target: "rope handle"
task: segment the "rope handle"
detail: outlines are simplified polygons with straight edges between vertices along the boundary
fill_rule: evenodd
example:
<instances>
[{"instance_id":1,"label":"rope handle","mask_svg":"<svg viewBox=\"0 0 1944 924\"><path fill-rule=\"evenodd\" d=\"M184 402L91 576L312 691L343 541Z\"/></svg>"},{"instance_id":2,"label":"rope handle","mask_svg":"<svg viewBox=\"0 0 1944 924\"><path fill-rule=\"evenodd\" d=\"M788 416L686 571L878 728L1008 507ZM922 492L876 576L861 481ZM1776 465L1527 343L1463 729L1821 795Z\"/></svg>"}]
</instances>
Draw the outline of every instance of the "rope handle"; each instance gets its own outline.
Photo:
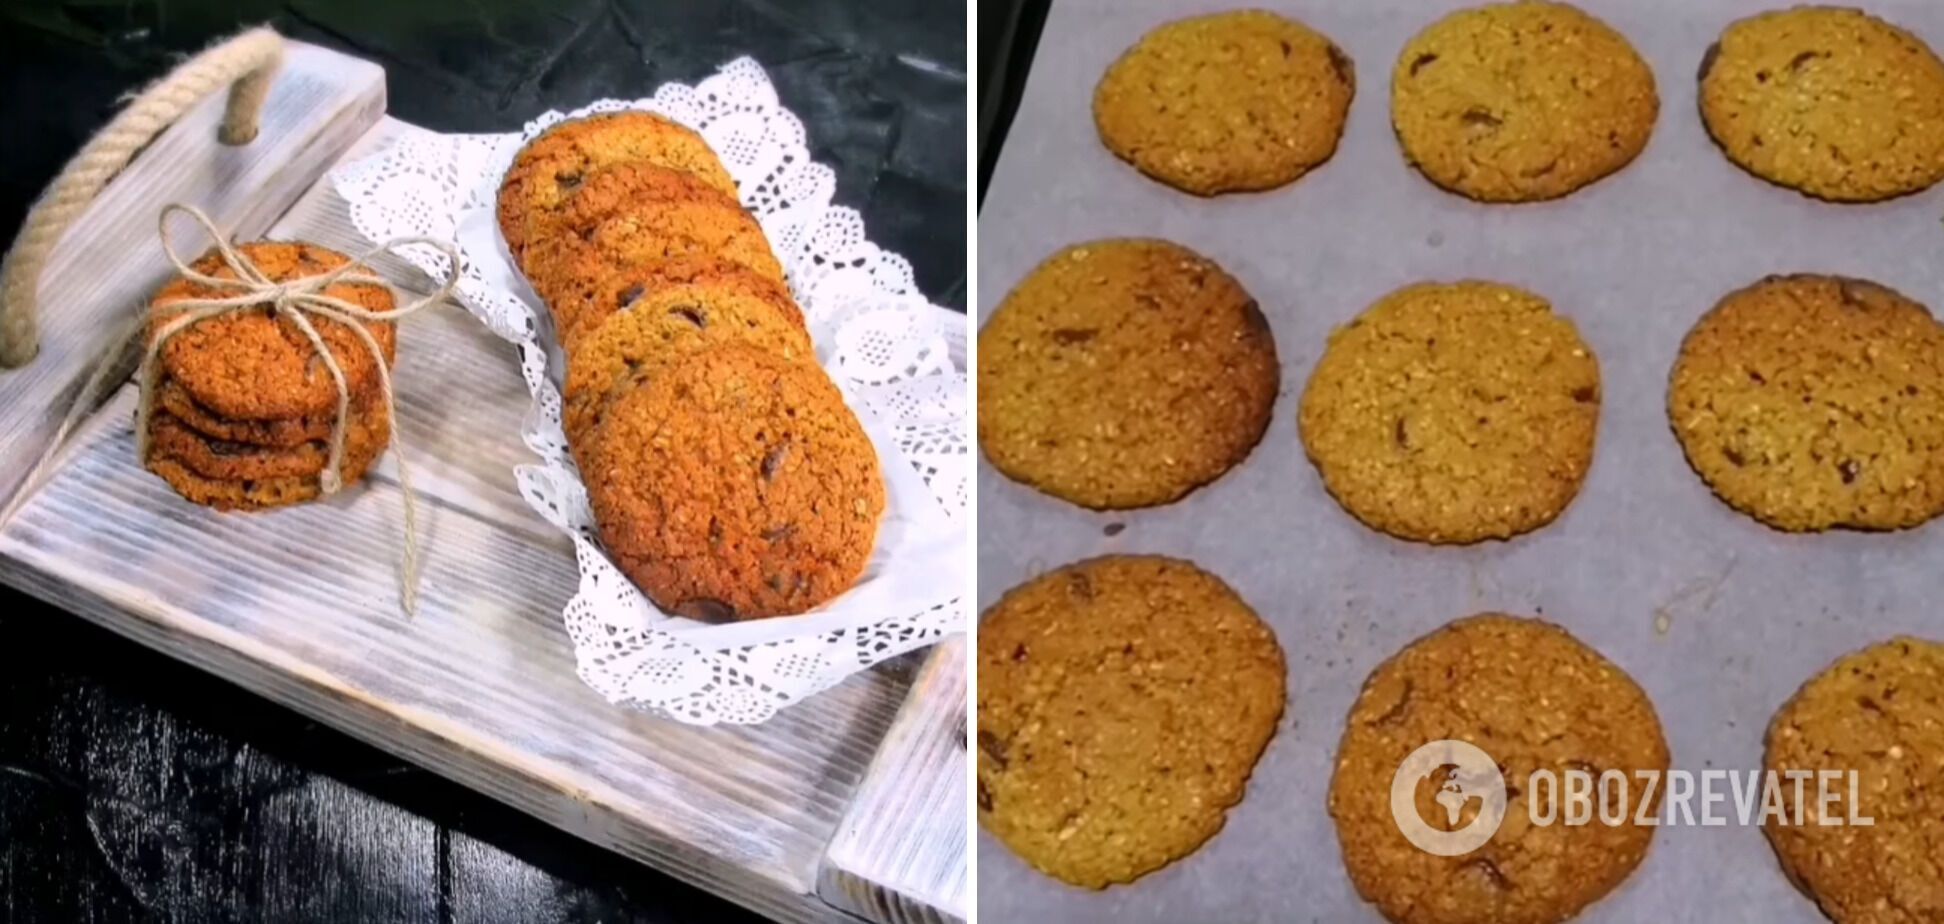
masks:
<instances>
[{"instance_id":1,"label":"rope handle","mask_svg":"<svg viewBox=\"0 0 1944 924\"><path fill-rule=\"evenodd\" d=\"M143 90L73 157L31 209L0 270L0 368L16 368L31 362L38 350L38 289L40 277L57 243L104 187L125 168L137 152L213 90L228 85L229 96L217 139L225 145L245 145L257 137L261 109L283 57L283 38L266 26L244 32L208 48Z\"/></svg>"}]
</instances>

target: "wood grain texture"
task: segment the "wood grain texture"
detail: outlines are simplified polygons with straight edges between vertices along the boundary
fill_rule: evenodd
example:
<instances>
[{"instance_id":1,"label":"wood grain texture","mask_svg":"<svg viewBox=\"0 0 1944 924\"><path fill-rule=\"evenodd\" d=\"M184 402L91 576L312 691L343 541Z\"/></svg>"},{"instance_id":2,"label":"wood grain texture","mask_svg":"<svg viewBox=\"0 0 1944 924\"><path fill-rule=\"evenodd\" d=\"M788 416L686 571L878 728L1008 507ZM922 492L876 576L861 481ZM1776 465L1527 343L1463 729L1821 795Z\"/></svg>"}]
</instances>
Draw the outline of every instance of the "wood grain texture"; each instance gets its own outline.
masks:
<instances>
[{"instance_id":1,"label":"wood grain texture","mask_svg":"<svg viewBox=\"0 0 1944 924\"><path fill-rule=\"evenodd\" d=\"M832 842L819 881L819 892L831 903L873 920L901 924L959 924L967 919L968 870L967 649L965 635L953 635L934 648L873 761Z\"/></svg>"},{"instance_id":2,"label":"wood grain texture","mask_svg":"<svg viewBox=\"0 0 1944 924\"><path fill-rule=\"evenodd\" d=\"M155 140L102 192L91 209L69 229L41 276L41 351L32 364L0 375L0 504L4 505L47 446L62 417L112 337L172 271L156 241L156 219L162 204L180 202L198 205L220 225L246 240L261 235L346 149L380 118L384 107L384 74L377 65L309 45L290 43L284 68L264 106L259 137L247 146L223 146L214 139L224 109L225 93L213 93Z\"/></svg>"},{"instance_id":3,"label":"wood grain texture","mask_svg":"<svg viewBox=\"0 0 1944 924\"><path fill-rule=\"evenodd\" d=\"M420 504L425 549L419 618L407 621L397 611L400 494L391 457L361 485L327 502L265 514L219 514L184 503L133 461L132 388L125 387L90 423L63 466L0 531L0 578L577 834L780 920L961 920L965 890L964 656L962 643L939 648L915 685L899 663L866 672L755 727L697 728L610 706L579 682L558 613L578 583L571 545L517 496L511 466L531 459L518 434L528 403L514 351L456 307L423 312L402 323L397 381L401 431ZM367 248L330 183L313 186L267 233L357 252ZM386 119L351 146L352 157L416 128ZM424 290L427 281L400 260L375 265L407 290ZM147 229L164 198L118 204ZM0 377L0 409L13 404L17 383Z\"/></svg>"}]
</instances>

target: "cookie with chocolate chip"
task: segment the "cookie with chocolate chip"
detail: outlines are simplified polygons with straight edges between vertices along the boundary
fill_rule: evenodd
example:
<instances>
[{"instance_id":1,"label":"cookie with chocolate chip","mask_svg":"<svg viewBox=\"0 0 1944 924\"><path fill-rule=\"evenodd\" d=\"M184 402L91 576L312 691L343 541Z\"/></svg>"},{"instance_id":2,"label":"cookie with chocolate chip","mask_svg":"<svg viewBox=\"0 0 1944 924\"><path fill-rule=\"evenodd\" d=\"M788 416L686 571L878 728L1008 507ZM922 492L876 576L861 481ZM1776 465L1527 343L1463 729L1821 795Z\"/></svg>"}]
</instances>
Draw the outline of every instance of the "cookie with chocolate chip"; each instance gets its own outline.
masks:
<instances>
[{"instance_id":1,"label":"cookie with chocolate chip","mask_svg":"<svg viewBox=\"0 0 1944 924\"><path fill-rule=\"evenodd\" d=\"M1641 772L1666 773L1670 753L1653 704L1623 670L1558 626L1537 620L1487 613L1455 621L1407 646L1371 672L1347 717L1327 798L1346 869L1358 893L1396 924L1549 924L1569 919L1619 885L1643 861L1656 829L1640 820L1655 818L1664 785L1647 792ZM1468 742L1494 761L1506 788L1500 824L1487 841L1469 852L1446 857L1423 849L1405 837L1392 794L1399 771L1418 749L1446 740ZM1451 803L1453 773L1442 768L1416 780L1410 806L1432 833L1468 832L1493 803L1487 783L1457 790L1462 801ZM1575 770L1593 784L1617 771L1628 785L1609 784L1583 824L1569 824L1563 784ZM1551 786L1532 780L1538 770L1550 774ZM1535 814L1532 799L1549 800Z\"/></svg>"},{"instance_id":2,"label":"cookie with chocolate chip","mask_svg":"<svg viewBox=\"0 0 1944 924\"><path fill-rule=\"evenodd\" d=\"M283 448L265 447L212 438L198 433L166 411L158 411L149 416L150 451L170 457L201 478L229 481L316 477L325 469L329 458L329 430L323 438ZM354 413L346 423L344 451L346 459L374 457L391 436L390 420L382 403L361 413Z\"/></svg>"},{"instance_id":3,"label":"cookie with chocolate chip","mask_svg":"<svg viewBox=\"0 0 1944 924\"><path fill-rule=\"evenodd\" d=\"M1450 284L1422 283L1393 292L1332 334L1301 398L1298 422L1303 445L1332 496L1360 522L1400 538L1433 543L1466 543L1510 537L1539 528L1555 519L1576 496L1592 463L1601 397L1598 361L1571 321L1554 313L1544 298L1518 288L1490 282L1467 281Z\"/></svg>"},{"instance_id":4,"label":"cookie with chocolate chip","mask_svg":"<svg viewBox=\"0 0 1944 924\"><path fill-rule=\"evenodd\" d=\"M1801 6L1766 12L1732 23L1708 52L1700 76L1700 109L1706 128L1732 162L1755 175L1814 197L1839 202L1870 202L1916 192L1944 180L1944 62L1918 35L1857 9Z\"/></svg>"},{"instance_id":5,"label":"cookie with chocolate chip","mask_svg":"<svg viewBox=\"0 0 1944 924\"><path fill-rule=\"evenodd\" d=\"M197 321L171 335L159 354L160 372L195 403L215 416L235 421L333 418L341 392L312 341L291 318L265 310L236 311ZM377 392L381 382L380 362L388 366L396 354L396 325L388 319L359 322L381 348L377 357L353 328L327 317L306 315L343 373L346 388L355 397ZM315 245L293 242L259 242L238 245L236 249L274 283L323 274L350 262L346 255ZM151 300L149 335L153 339L175 314L168 306L189 299L218 299L237 292L178 278L165 285ZM385 286L340 282L325 288L321 293L381 314L395 308L393 292ZM192 264L198 273L220 279L236 279L236 273L213 250Z\"/></svg>"},{"instance_id":6,"label":"cookie with chocolate chip","mask_svg":"<svg viewBox=\"0 0 1944 924\"><path fill-rule=\"evenodd\" d=\"M1526 202L1561 197L1613 173L1630 163L1646 145L1658 116L1659 100L1652 71L1623 35L1574 6L1542 0L1521 0L1457 10L1427 27L1405 45L1392 72L1392 122L1407 160L1436 185L1481 202Z\"/></svg>"},{"instance_id":7,"label":"cookie with chocolate chip","mask_svg":"<svg viewBox=\"0 0 1944 924\"><path fill-rule=\"evenodd\" d=\"M1355 89L1354 66L1331 40L1296 21L1266 11L1252 10L1200 16L1168 23L1149 32L1110 66L1094 91L1093 112L1100 139L1116 156L1163 183L1199 195L1268 189L1290 183L1329 159L1337 147Z\"/></svg>"},{"instance_id":8,"label":"cookie with chocolate chip","mask_svg":"<svg viewBox=\"0 0 1944 924\"><path fill-rule=\"evenodd\" d=\"M603 544L617 566L664 611L707 620L752 619L804 612L847 590L858 580L871 556L887 497L876 451L835 385L816 366L743 343L722 343L688 355L644 386L619 392L577 453Z\"/></svg>"},{"instance_id":9,"label":"cookie with chocolate chip","mask_svg":"<svg viewBox=\"0 0 1944 924\"><path fill-rule=\"evenodd\" d=\"M1114 556L1078 562L1042 575L1010 590L982 616L977 639L977 803L979 823L1034 868L1065 882L1094 889L1132 881L1192 853L1222 829L1285 710L1285 657L1270 628L1224 581L1186 561L1154 556Z\"/></svg>"},{"instance_id":10,"label":"cookie with chocolate chip","mask_svg":"<svg viewBox=\"0 0 1944 924\"><path fill-rule=\"evenodd\" d=\"M1781 781L1782 813L1764 815L1763 828L1787 875L1837 924L1911 924L1944 919L1944 644L1905 636L1845 656L1808 682L1777 712L1767 731L1765 767ZM1814 777L1799 792L1788 773L1839 773L1827 787ZM1842 824L1821 824L1824 813ZM1825 806L1820 799L1825 791L1835 799Z\"/></svg>"},{"instance_id":11,"label":"cookie with chocolate chip","mask_svg":"<svg viewBox=\"0 0 1944 924\"><path fill-rule=\"evenodd\" d=\"M738 187L709 146L696 132L670 119L639 109L564 121L542 133L518 153L503 180L497 202L497 216L506 244L517 262L524 267L527 245L554 225L559 208L573 199L592 173L620 163L640 163L693 175L699 182L734 199Z\"/></svg>"},{"instance_id":12,"label":"cookie with chocolate chip","mask_svg":"<svg viewBox=\"0 0 1944 924\"><path fill-rule=\"evenodd\" d=\"M549 305L561 325L572 326L578 321L571 313L586 278L680 260L718 259L746 268L780 284L785 276L759 223L732 198L686 173L641 163L627 163L604 169L590 176L577 193L557 211L546 232L529 242L524 269L535 291Z\"/></svg>"},{"instance_id":13,"label":"cookie with chocolate chip","mask_svg":"<svg viewBox=\"0 0 1944 924\"><path fill-rule=\"evenodd\" d=\"M1076 504L1098 509L1145 507L1174 501L1240 463L1261 439L1282 380L1273 333L1255 299L1219 265L1181 245L1159 240L1102 240L1065 248L1039 265L1007 295L979 333L977 414L980 445L994 466L1009 477Z\"/></svg>"},{"instance_id":14,"label":"cookie with chocolate chip","mask_svg":"<svg viewBox=\"0 0 1944 924\"><path fill-rule=\"evenodd\" d=\"M1839 527L1874 530L1908 528L1944 513L1944 327L1923 306L1893 290L1869 281L1822 275L1773 276L1724 297L1686 336L1671 374L1668 397L1669 420L1692 467L1725 503L1777 529L1810 532Z\"/></svg>"},{"instance_id":15,"label":"cookie with chocolate chip","mask_svg":"<svg viewBox=\"0 0 1944 924\"><path fill-rule=\"evenodd\" d=\"M615 310L569 341L563 399L563 420L570 442L576 444L598 423L603 409L614 395L645 385L691 353L725 343L743 343L763 349L789 361L815 364L816 358L809 336L797 322L793 306L777 284L744 270L734 269L685 283L648 288L633 284L614 295Z\"/></svg>"}]
</instances>

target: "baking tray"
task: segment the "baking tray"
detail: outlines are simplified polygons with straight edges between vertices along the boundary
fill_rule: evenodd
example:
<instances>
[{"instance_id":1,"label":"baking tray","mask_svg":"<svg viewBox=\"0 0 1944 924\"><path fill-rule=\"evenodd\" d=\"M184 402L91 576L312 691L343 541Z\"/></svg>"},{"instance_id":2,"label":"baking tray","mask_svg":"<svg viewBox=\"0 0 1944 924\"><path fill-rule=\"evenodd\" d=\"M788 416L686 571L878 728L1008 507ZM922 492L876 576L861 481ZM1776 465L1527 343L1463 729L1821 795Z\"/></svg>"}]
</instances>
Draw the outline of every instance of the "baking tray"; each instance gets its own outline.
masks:
<instances>
[{"instance_id":1,"label":"baking tray","mask_svg":"<svg viewBox=\"0 0 1944 924\"><path fill-rule=\"evenodd\" d=\"M1335 158L1293 185L1267 193L1200 200L1146 180L1099 145L1090 115L1091 91L1107 64L1155 24L1232 4L1149 0L1063 0L1055 5L980 217L979 316L982 321L1031 266L1065 244L1109 236L1162 236L1196 249L1228 268L1258 299L1275 333L1284 379L1272 422L1259 448L1236 470L1172 506L1096 514L1040 494L980 465L979 599L982 610L1022 579L1074 560L1107 553L1160 553L1190 558L1227 580L1275 629L1289 660L1289 710L1225 829L1195 854L1134 884L1091 893L1035 873L987 833L978 836L981 921L1378 921L1345 875L1325 798L1345 715L1368 672L1403 645L1454 618L1489 609L1556 620L1627 670L1655 701L1678 769L1759 769L1767 721L1798 685L1843 653L1902 632L1944 638L1944 522L1895 534L1775 532L1721 504L1686 464L1664 412L1666 378L1684 333L1724 294L1774 272L1830 272L1875 279L1933 307L1944 305L1944 201L1938 190L1870 206L1824 204L1760 181L1727 162L1707 135L1696 112L1697 65L1724 25L1779 0L1589 0L1581 6L1627 35L1655 70L1663 105L1652 141L1630 168L1558 202L1484 206L1438 190L1405 164L1388 123L1388 87L1393 60L1410 35L1463 2L1279 2L1271 8L1329 34L1356 62L1359 88ZM1404 543L1360 526L1328 496L1296 437L1296 402L1331 330L1404 283L1471 277L1529 287L1574 321L1601 361L1604 396L1596 458L1581 496L1553 525L1518 539L1457 548ZM1816 922L1824 919L1786 880L1759 829L1663 827L1637 873L1578 921ZM1872 10L1944 48L1944 3L1880 0Z\"/></svg>"}]
</instances>

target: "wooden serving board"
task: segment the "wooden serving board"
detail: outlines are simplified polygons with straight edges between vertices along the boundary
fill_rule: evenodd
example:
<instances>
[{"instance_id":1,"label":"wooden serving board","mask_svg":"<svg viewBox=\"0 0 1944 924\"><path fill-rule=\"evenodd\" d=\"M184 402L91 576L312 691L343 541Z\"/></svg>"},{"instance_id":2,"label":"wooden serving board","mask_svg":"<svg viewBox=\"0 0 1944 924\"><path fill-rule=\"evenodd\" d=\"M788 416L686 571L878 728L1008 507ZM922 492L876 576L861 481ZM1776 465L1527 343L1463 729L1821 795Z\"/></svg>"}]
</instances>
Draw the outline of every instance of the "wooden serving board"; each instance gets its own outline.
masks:
<instances>
[{"instance_id":1,"label":"wooden serving board","mask_svg":"<svg viewBox=\"0 0 1944 924\"><path fill-rule=\"evenodd\" d=\"M133 458L133 385L123 385L67 443L49 477L22 484L106 338L169 274L154 231L163 204L197 203L239 238L300 238L354 253L367 248L325 172L419 128L383 117L384 72L370 63L294 42L252 145L228 149L215 143L221 94L206 101L146 149L62 242L42 283L44 346L34 366L0 374L0 503L23 491L19 509L0 526L0 580L402 756L583 837L783 921L964 921L967 901L965 651L962 638L854 677L758 726L698 728L610 705L580 683L559 613L579 580L570 542L530 510L515 491L512 466L531 459L518 434L529 403L513 351L455 305L420 313L400 325L399 414L425 538L419 616L408 620L398 612L399 487L392 457L360 485L326 502L262 514L221 514L183 502ZM376 266L408 293L429 287L403 260Z\"/></svg>"}]
</instances>

